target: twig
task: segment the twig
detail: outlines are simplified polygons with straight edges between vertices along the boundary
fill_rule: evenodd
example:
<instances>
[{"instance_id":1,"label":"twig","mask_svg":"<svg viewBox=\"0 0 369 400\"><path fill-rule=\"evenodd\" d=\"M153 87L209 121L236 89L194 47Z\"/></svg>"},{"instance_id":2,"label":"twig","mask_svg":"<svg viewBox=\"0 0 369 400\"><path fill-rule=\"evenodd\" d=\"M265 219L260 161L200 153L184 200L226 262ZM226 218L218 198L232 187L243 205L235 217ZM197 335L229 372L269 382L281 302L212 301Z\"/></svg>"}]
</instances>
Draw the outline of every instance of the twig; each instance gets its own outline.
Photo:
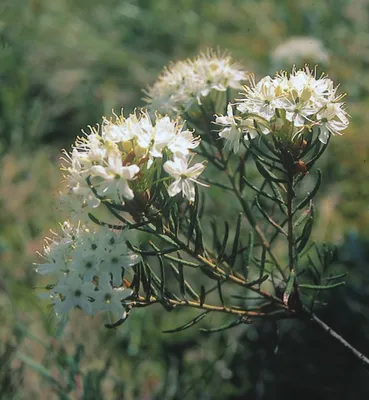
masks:
<instances>
[{"instance_id":1,"label":"twig","mask_svg":"<svg viewBox=\"0 0 369 400\"><path fill-rule=\"evenodd\" d=\"M176 307L188 307L201 309L215 312L219 312L242 316L247 317L258 317L262 318L280 315L289 316L293 316L293 313L286 313L286 310L284 308L280 308L273 311L267 313L241 309L230 306L218 306L205 303L201 304L197 301L187 300L176 300L167 298L166 300L171 306ZM147 300L141 296L137 298L138 306L145 307L156 303L160 303L160 300L154 297L151 297L148 302ZM137 303L135 301L128 303L134 307Z\"/></svg>"},{"instance_id":2,"label":"twig","mask_svg":"<svg viewBox=\"0 0 369 400\"><path fill-rule=\"evenodd\" d=\"M328 325L318 317L315 313L310 310L305 306L303 306L303 311L308 314L312 321L319 325L325 332L337 340L359 359L365 366L365 367L369 369L369 359L362 353L345 340L344 338L335 331Z\"/></svg>"}]
</instances>

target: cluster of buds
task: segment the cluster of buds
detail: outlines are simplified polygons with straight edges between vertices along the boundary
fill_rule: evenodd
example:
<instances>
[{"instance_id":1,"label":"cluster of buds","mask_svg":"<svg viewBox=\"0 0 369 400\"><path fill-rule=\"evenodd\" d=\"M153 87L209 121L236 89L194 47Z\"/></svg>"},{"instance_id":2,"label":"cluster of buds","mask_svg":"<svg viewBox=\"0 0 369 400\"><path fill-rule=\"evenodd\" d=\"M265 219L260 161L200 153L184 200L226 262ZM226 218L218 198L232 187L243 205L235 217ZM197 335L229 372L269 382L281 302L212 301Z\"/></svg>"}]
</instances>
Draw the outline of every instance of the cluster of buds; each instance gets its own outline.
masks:
<instances>
[{"instance_id":1,"label":"cluster of buds","mask_svg":"<svg viewBox=\"0 0 369 400\"><path fill-rule=\"evenodd\" d=\"M208 97L215 102L217 94L221 92L225 92L229 89L234 89L239 90L247 78L247 74L241 66L233 62L230 56L226 54L220 55L210 50L208 52L201 54L192 60L180 61L165 68L155 84L146 91L147 96L146 100L151 108L160 112L172 115L177 115L184 111L188 112L192 106L201 105L204 100Z\"/></svg>"},{"instance_id":2,"label":"cluster of buds","mask_svg":"<svg viewBox=\"0 0 369 400\"><path fill-rule=\"evenodd\" d=\"M130 251L126 244L128 231L115 232L105 227L98 229L82 224L74 226L67 221L61 227L61 233L46 239L42 256L44 262L36 265L36 273L52 275L56 281L49 288L46 296L52 299L55 312L61 319L65 318L70 310L79 306L87 315L93 315L101 311L110 312L118 318L121 318L124 312L124 300L132 294L131 290L122 285L122 278L125 272L130 270L132 266L140 262L140 256Z\"/></svg>"},{"instance_id":3,"label":"cluster of buds","mask_svg":"<svg viewBox=\"0 0 369 400\"><path fill-rule=\"evenodd\" d=\"M242 139L246 140L255 138L259 134L266 135L270 133L277 135L281 140L287 143L293 143L301 139L305 132L316 131L321 142L326 144L330 134L340 135L348 125L348 120L345 105L342 101L343 95L337 96L337 87L334 87L333 82L325 76L316 79L316 72L306 67L302 70L295 70L289 75L285 72L281 72L273 78L266 76L257 83L251 77L249 86L244 87L244 98L240 99L234 106L240 115L234 116L232 105L228 105L227 116L217 116L216 123L225 127L220 131L219 136L227 140L226 145L237 153Z\"/></svg>"}]
</instances>

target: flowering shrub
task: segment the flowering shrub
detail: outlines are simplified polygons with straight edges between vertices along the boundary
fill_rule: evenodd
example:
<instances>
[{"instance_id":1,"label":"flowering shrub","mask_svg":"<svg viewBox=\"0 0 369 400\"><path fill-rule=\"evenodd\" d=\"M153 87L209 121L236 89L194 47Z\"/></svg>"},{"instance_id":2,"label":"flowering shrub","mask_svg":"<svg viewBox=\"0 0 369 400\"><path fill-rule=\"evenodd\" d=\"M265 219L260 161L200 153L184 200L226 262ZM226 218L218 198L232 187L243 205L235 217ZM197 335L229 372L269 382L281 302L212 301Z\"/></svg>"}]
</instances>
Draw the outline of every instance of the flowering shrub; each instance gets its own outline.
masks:
<instances>
[{"instance_id":1,"label":"flowering shrub","mask_svg":"<svg viewBox=\"0 0 369 400\"><path fill-rule=\"evenodd\" d=\"M265 318L294 318L309 316L327 331L333 331L311 311L318 292L342 285L341 276L329 277L335 282L326 285L324 271L334 257L328 256L315 258L310 255L313 244L310 240L315 213L313 199L323 179L318 169L315 185L308 192L300 185L326 149L332 135L341 135L348 124L345 106L332 81L325 76L319 78L308 68L279 73L273 78L267 76L256 83L253 77L231 62L231 58L210 52L191 61L180 62L167 69L149 91L149 111L137 111L126 118L121 114L102 122L76 141L71 154L65 153L64 168L68 189L64 202L72 213L71 221L61 225L61 233L47 240L43 254L46 261L37 265L37 273L54 275L54 281L47 286L46 297L51 299L56 315L65 323L70 311L77 306L90 316L105 310L110 316L109 328L123 323L132 309L159 303L167 310L190 307L204 311L191 321L166 332L175 332L189 328L215 312L230 314L230 324L209 330L213 332ZM229 221L225 221L223 235L220 226L221 213L210 224L204 217L204 201L209 185L221 187L240 211L231 231ZM237 89L248 76L250 84L243 87L243 98L229 102L232 89ZM249 169L260 175L257 182L250 182ZM334 332L335 337L357 354L343 338ZM206 163L209 171L199 180ZM196 154L201 157L201 162L192 162ZM206 187L201 198L199 185Z\"/></svg>"}]
</instances>

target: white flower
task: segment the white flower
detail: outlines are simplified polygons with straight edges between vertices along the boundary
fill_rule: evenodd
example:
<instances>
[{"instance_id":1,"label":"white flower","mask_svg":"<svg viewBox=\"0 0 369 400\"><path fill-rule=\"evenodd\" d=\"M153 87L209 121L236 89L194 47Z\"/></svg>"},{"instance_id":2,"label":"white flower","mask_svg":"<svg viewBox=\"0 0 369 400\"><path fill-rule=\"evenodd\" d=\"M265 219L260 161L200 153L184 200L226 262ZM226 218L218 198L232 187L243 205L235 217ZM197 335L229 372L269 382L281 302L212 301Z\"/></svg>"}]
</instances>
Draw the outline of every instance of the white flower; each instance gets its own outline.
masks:
<instances>
[{"instance_id":1,"label":"white flower","mask_svg":"<svg viewBox=\"0 0 369 400\"><path fill-rule=\"evenodd\" d=\"M226 140L225 148L229 147L235 154L238 153L240 146L240 142L242 135L246 141L250 138L253 139L257 137L258 133L255 127L253 118L249 118L243 119L238 117L239 122L238 124L233 114L233 109L230 103L227 108L227 116L217 116L215 123L220 125L224 125L226 127L219 132L219 136ZM264 121L261 123L259 123L259 128L263 134L267 134L270 132L269 128L263 125Z\"/></svg>"},{"instance_id":2,"label":"white flower","mask_svg":"<svg viewBox=\"0 0 369 400\"><path fill-rule=\"evenodd\" d=\"M317 118L319 122L320 132L319 139L322 143L326 144L329 137L329 133L336 135L340 135L342 130L346 129L349 123L347 117L347 113L342 109L343 105L342 103L331 103L322 110L317 114Z\"/></svg>"},{"instance_id":3,"label":"white flower","mask_svg":"<svg viewBox=\"0 0 369 400\"><path fill-rule=\"evenodd\" d=\"M304 102L298 101L300 102L290 101L289 99L285 99L284 110L286 110L286 119L294 124L295 127L302 127L309 121L309 117L316 113L319 109L319 106L312 104L308 101Z\"/></svg>"},{"instance_id":4,"label":"white flower","mask_svg":"<svg viewBox=\"0 0 369 400\"><path fill-rule=\"evenodd\" d=\"M37 266L35 269L36 272L42 275L53 273L54 274L67 271L68 270L68 266L70 250L70 245L65 243L52 243L44 247L44 252L43 256L46 262L41 264L36 264Z\"/></svg>"},{"instance_id":5,"label":"white flower","mask_svg":"<svg viewBox=\"0 0 369 400\"><path fill-rule=\"evenodd\" d=\"M124 142L128 142L134 139L136 135L137 129L137 117L136 120L136 124L132 124L132 115L127 119L124 118L123 115L115 115L116 120L115 123L110 120L103 118L103 124L101 129L102 131L102 139L116 143Z\"/></svg>"},{"instance_id":6,"label":"white flower","mask_svg":"<svg viewBox=\"0 0 369 400\"><path fill-rule=\"evenodd\" d=\"M136 112L125 118L122 114L111 119L103 118L102 126L90 127L90 133L81 138L77 139L71 155L65 152L64 160L66 164L63 168L68 190L63 202L78 220L86 220L91 209L100 207L102 197L124 204L125 200L132 200L135 195L134 190L142 192L149 188L157 175L155 171L149 171L150 167L161 168L163 163L154 163L154 159L177 155L188 156L191 150L199 145L200 139L188 130L182 131L183 126L177 121L172 120L167 116L156 115L154 122L147 111Z\"/></svg>"},{"instance_id":7,"label":"white flower","mask_svg":"<svg viewBox=\"0 0 369 400\"><path fill-rule=\"evenodd\" d=\"M173 154L185 156L189 154L189 151L197 147L200 143L199 137L194 137L192 132L185 130L187 131L182 131L177 134L168 145L168 148Z\"/></svg>"},{"instance_id":8,"label":"white flower","mask_svg":"<svg viewBox=\"0 0 369 400\"><path fill-rule=\"evenodd\" d=\"M150 104L151 108L163 113L176 113L181 110L187 110L194 103L201 104L203 99L211 93L211 91L224 92L229 88L236 89L240 89L243 81L247 79L247 73L239 66L232 61L231 57L225 54L220 56L211 50L206 53L201 54L193 60L180 61L165 68L161 75L153 86L148 89L146 101Z\"/></svg>"},{"instance_id":9,"label":"white flower","mask_svg":"<svg viewBox=\"0 0 369 400\"><path fill-rule=\"evenodd\" d=\"M121 301L127 298L132 294L132 290L124 288L113 289L110 284L103 281L99 281L99 290L93 294L95 300L92 304L93 309L94 313L101 312L110 312L116 316L117 318L121 318L125 310L124 309Z\"/></svg>"},{"instance_id":10,"label":"white flower","mask_svg":"<svg viewBox=\"0 0 369 400\"><path fill-rule=\"evenodd\" d=\"M130 270L132 266L140 262L142 258L129 249L126 243L128 239L129 231L114 232L107 227L92 227L78 223L75 227L67 222L61 226L61 234L54 234L54 239L48 239L44 249L44 256L46 263L37 265L36 270L42 274L51 274L56 276L57 284L42 297L53 301L55 312L59 318L66 318L66 314L75 307L80 307L87 315L92 315L99 311L109 311L118 316L123 316L124 310L121 301L131 295L132 291L122 286L122 275L125 270Z\"/></svg>"},{"instance_id":11,"label":"white flower","mask_svg":"<svg viewBox=\"0 0 369 400\"><path fill-rule=\"evenodd\" d=\"M242 113L251 113L256 114L262 118L266 119L268 122L274 115L275 109L279 107L281 95L276 90L276 83L270 76L266 76L256 84L251 80L251 87L245 87L245 94L246 98L241 100L237 107L238 110Z\"/></svg>"},{"instance_id":12,"label":"white flower","mask_svg":"<svg viewBox=\"0 0 369 400\"><path fill-rule=\"evenodd\" d=\"M87 281L91 281L94 276L99 276L99 266L101 262L99 251L86 248L82 242L76 249L73 253L73 257L70 265L70 269L78 273L83 279Z\"/></svg>"},{"instance_id":13,"label":"white flower","mask_svg":"<svg viewBox=\"0 0 369 400\"><path fill-rule=\"evenodd\" d=\"M137 165L123 166L122 163L122 159L120 153L114 153L109 154L107 161L107 165L105 166L98 165L91 167L91 172L94 176L98 176L104 179L102 183L99 184L99 190L102 195L110 196L114 200L118 198L133 199L134 194L127 181L134 179L135 175L141 170Z\"/></svg>"},{"instance_id":14,"label":"white flower","mask_svg":"<svg viewBox=\"0 0 369 400\"><path fill-rule=\"evenodd\" d=\"M239 126L235 120L233 113L232 105L228 103L227 112L227 116L217 116L215 123L220 125L224 125L226 127L218 133L220 137L226 139L226 143L225 148L229 147L236 154L239 150L240 144L240 140L243 134L242 130Z\"/></svg>"},{"instance_id":15,"label":"white flower","mask_svg":"<svg viewBox=\"0 0 369 400\"><path fill-rule=\"evenodd\" d=\"M244 139L247 140L249 139L249 136L252 140L258 136L258 132L255 127L255 120L252 118L247 118L242 120L241 121L241 126L243 131L246 132ZM258 122L259 130L265 135L269 133L270 133L270 129L261 122L260 121Z\"/></svg>"},{"instance_id":16,"label":"white flower","mask_svg":"<svg viewBox=\"0 0 369 400\"><path fill-rule=\"evenodd\" d=\"M64 273L68 271L70 267L70 260L74 245L77 237L81 231L80 223L73 227L67 220L60 226L61 233L59 234L53 232L53 238L46 238L44 247L43 248L43 254L38 254L45 259L46 263L38 263L35 269L36 272L42 275L49 274L54 274L59 275L60 273Z\"/></svg>"},{"instance_id":17,"label":"white flower","mask_svg":"<svg viewBox=\"0 0 369 400\"><path fill-rule=\"evenodd\" d=\"M61 299L55 303L55 312L58 314L65 314L75 307L80 307L86 314L91 315L93 313L91 301L88 299L94 298L95 286L92 282L85 282L75 273L69 273L65 278L61 279L53 289L53 292L61 295Z\"/></svg>"},{"instance_id":18,"label":"white flower","mask_svg":"<svg viewBox=\"0 0 369 400\"><path fill-rule=\"evenodd\" d=\"M339 102L344 96L337 96L333 82L324 75L319 78L316 77L316 70L310 70L307 66L301 70L293 69L290 75L285 72L278 73L273 80L269 75L256 84L251 79L251 87L245 89L245 98L238 103L237 108L241 114L240 128L248 127L250 136L253 128L252 121L256 121L262 133L278 132L284 129L283 135L293 140L297 133L303 132L306 127L309 131L314 126L320 126L319 140L326 144L329 134L340 134L348 125L347 114L344 110L344 104ZM225 131L229 136L232 132ZM236 134L234 140L237 145Z\"/></svg>"},{"instance_id":19,"label":"white flower","mask_svg":"<svg viewBox=\"0 0 369 400\"><path fill-rule=\"evenodd\" d=\"M169 175L176 180L168 187L168 194L172 197L181 192L191 201L194 201L195 197L195 187L194 183L200 184L206 186L197 181L197 177L202 173L205 167L203 163L197 163L191 167L188 167L188 161L187 157L183 157L175 156L173 160L166 161L164 165L164 169Z\"/></svg>"},{"instance_id":20,"label":"white flower","mask_svg":"<svg viewBox=\"0 0 369 400\"><path fill-rule=\"evenodd\" d=\"M130 270L133 265L135 265L141 261L141 257L128 249L126 242L128 239L129 231L113 232L108 227L103 227L93 234L96 241L95 246L99 256L100 261L99 266L100 275L109 276L112 281L114 286L120 286L122 282L122 269Z\"/></svg>"},{"instance_id":21,"label":"white flower","mask_svg":"<svg viewBox=\"0 0 369 400\"><path fill-rule=\"evenodd\" d=\"M110 275L112 280L112 285L116 287L121 286L122 282L122 270L128 270L134 265L140 262L141 258L140 256L130 251L125 245L119 244L118 245L107 247L101 255L101 263L99 268L102 273L106 273Z\"/></svg>"}]
</instances>

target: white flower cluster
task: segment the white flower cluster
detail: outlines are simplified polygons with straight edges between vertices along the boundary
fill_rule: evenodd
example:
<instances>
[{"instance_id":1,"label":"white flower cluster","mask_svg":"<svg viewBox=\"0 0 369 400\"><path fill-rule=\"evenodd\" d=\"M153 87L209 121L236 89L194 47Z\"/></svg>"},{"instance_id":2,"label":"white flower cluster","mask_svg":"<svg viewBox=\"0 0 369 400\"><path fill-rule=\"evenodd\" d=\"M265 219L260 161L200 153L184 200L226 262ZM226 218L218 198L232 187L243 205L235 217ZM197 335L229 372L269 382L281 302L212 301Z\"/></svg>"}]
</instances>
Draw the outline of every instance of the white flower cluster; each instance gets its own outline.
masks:
<instances>
[{"instance_id":1,"label":"white flower cluster","mask_svg":"<svg viewBox=\"0 0 369 400\"><path fill-rule=\"evenodd\" d=\"M319 128L319 140L326 144L330 134L341 135L343 130L349 125L344 103L340 101L343 96L336 96L337 87L334 87L333 82L325 76L316 79L315 72L306 67L302 70L293 70L289 77L286 72L281 72L273 78L266 76L257 83L252 80L250 87L245 86L245 97L235 105L241 116L233 117L232 106L228 106L228 116L217 116L216 123L224 126L219 135L227 140L227 145L237 153L240 140L244 135L244 139L257 137L256 123L262 134L274 133L272 134L282 133L288 140L292 140L306 128Z\"/></svg>"},{"instance_id":2,"label":"white flower cluster","mask_svg":"<svg viewBox=\"0 0 369 400\"><path fill-rule=\"evenodd\" d=\"M54 234L54 238L46 239L43 253L44 263L38 264L35 271L43 275L51 274L55 277L56 282L48 293L52 300L56 314L61 318L65 317L70 310L76 307L81 308L87 315L93 315L101 311L108 311L120 318L124 312L122 301L131 295L132 291L122 285L122 270L128 270L134 265L140 262L140 256L129 250L126 246L127 232L121 232L117 233L103 226L98 230L80 224L75 227L66 222L62 226L60 235Z\"/></svg>"},{"instance_id":3,"label":"white flower cluster","mask_svg":"<svg viewBox=\"0 0 369 400\"><path fill-rule=\"evenodd\" d=\"M121 115L109 120L104 117L102 125L95 128L90 126L90 133L84 137L78 138L71 154L66 154L65 160L68 165L64 166L65 176L69 190L67 198L72 210L85 209L89 207L97 207L100 203L99 197L104 196L114 201L122 203L126 200L132 200L136 193L141 193L150 188L156 173L162 166L163 156L168 160L164 164L164 170L175 180L168 188L169 195L173 196L180 192L192 201L194 197L194 183L197 177L204 169L202 162L188 168L188 164L193 157L191 150L199 145L200 139L194 136L192 132L187 130L182 130L182 126L168 117L157 116L154 124L146 111L138 115L132 114L127 118ZM96 197L90 186L97 192Z\"/></svg>"},{"instance_id":4,"label":"white flower cluster","mask_svg":"<svg viewBox=\"0 0 369 400\"><path fill-rule=\"evenodd\" d=\"M144 99L149 103L151 108L163 113L178 113L184 110L185 111L194 103L201 104L203 98L209 95L211 91L225 92L228 88L235 89L240 89L243 83L247 78L247 73L238 65L233 62L230 56L217 54L210 50L208 52L201 54L192 60L188 60L180 61L165 68L161 75L153 86L148 89L146 93L148 98Z\"/></svg>"},{"instance_id":5,"label":"white flower cluster","mask_svg":"<svg viewBox=\"0 0 369 400\"><path fill-rule=\"evenodd\" d=\"M287 65L309 63L327 64L329 61L329 54L321 41L313 37L303 36L294 36L289 38L276 47L271 56L274 65Z\"/></svg>"}]
</instances>

